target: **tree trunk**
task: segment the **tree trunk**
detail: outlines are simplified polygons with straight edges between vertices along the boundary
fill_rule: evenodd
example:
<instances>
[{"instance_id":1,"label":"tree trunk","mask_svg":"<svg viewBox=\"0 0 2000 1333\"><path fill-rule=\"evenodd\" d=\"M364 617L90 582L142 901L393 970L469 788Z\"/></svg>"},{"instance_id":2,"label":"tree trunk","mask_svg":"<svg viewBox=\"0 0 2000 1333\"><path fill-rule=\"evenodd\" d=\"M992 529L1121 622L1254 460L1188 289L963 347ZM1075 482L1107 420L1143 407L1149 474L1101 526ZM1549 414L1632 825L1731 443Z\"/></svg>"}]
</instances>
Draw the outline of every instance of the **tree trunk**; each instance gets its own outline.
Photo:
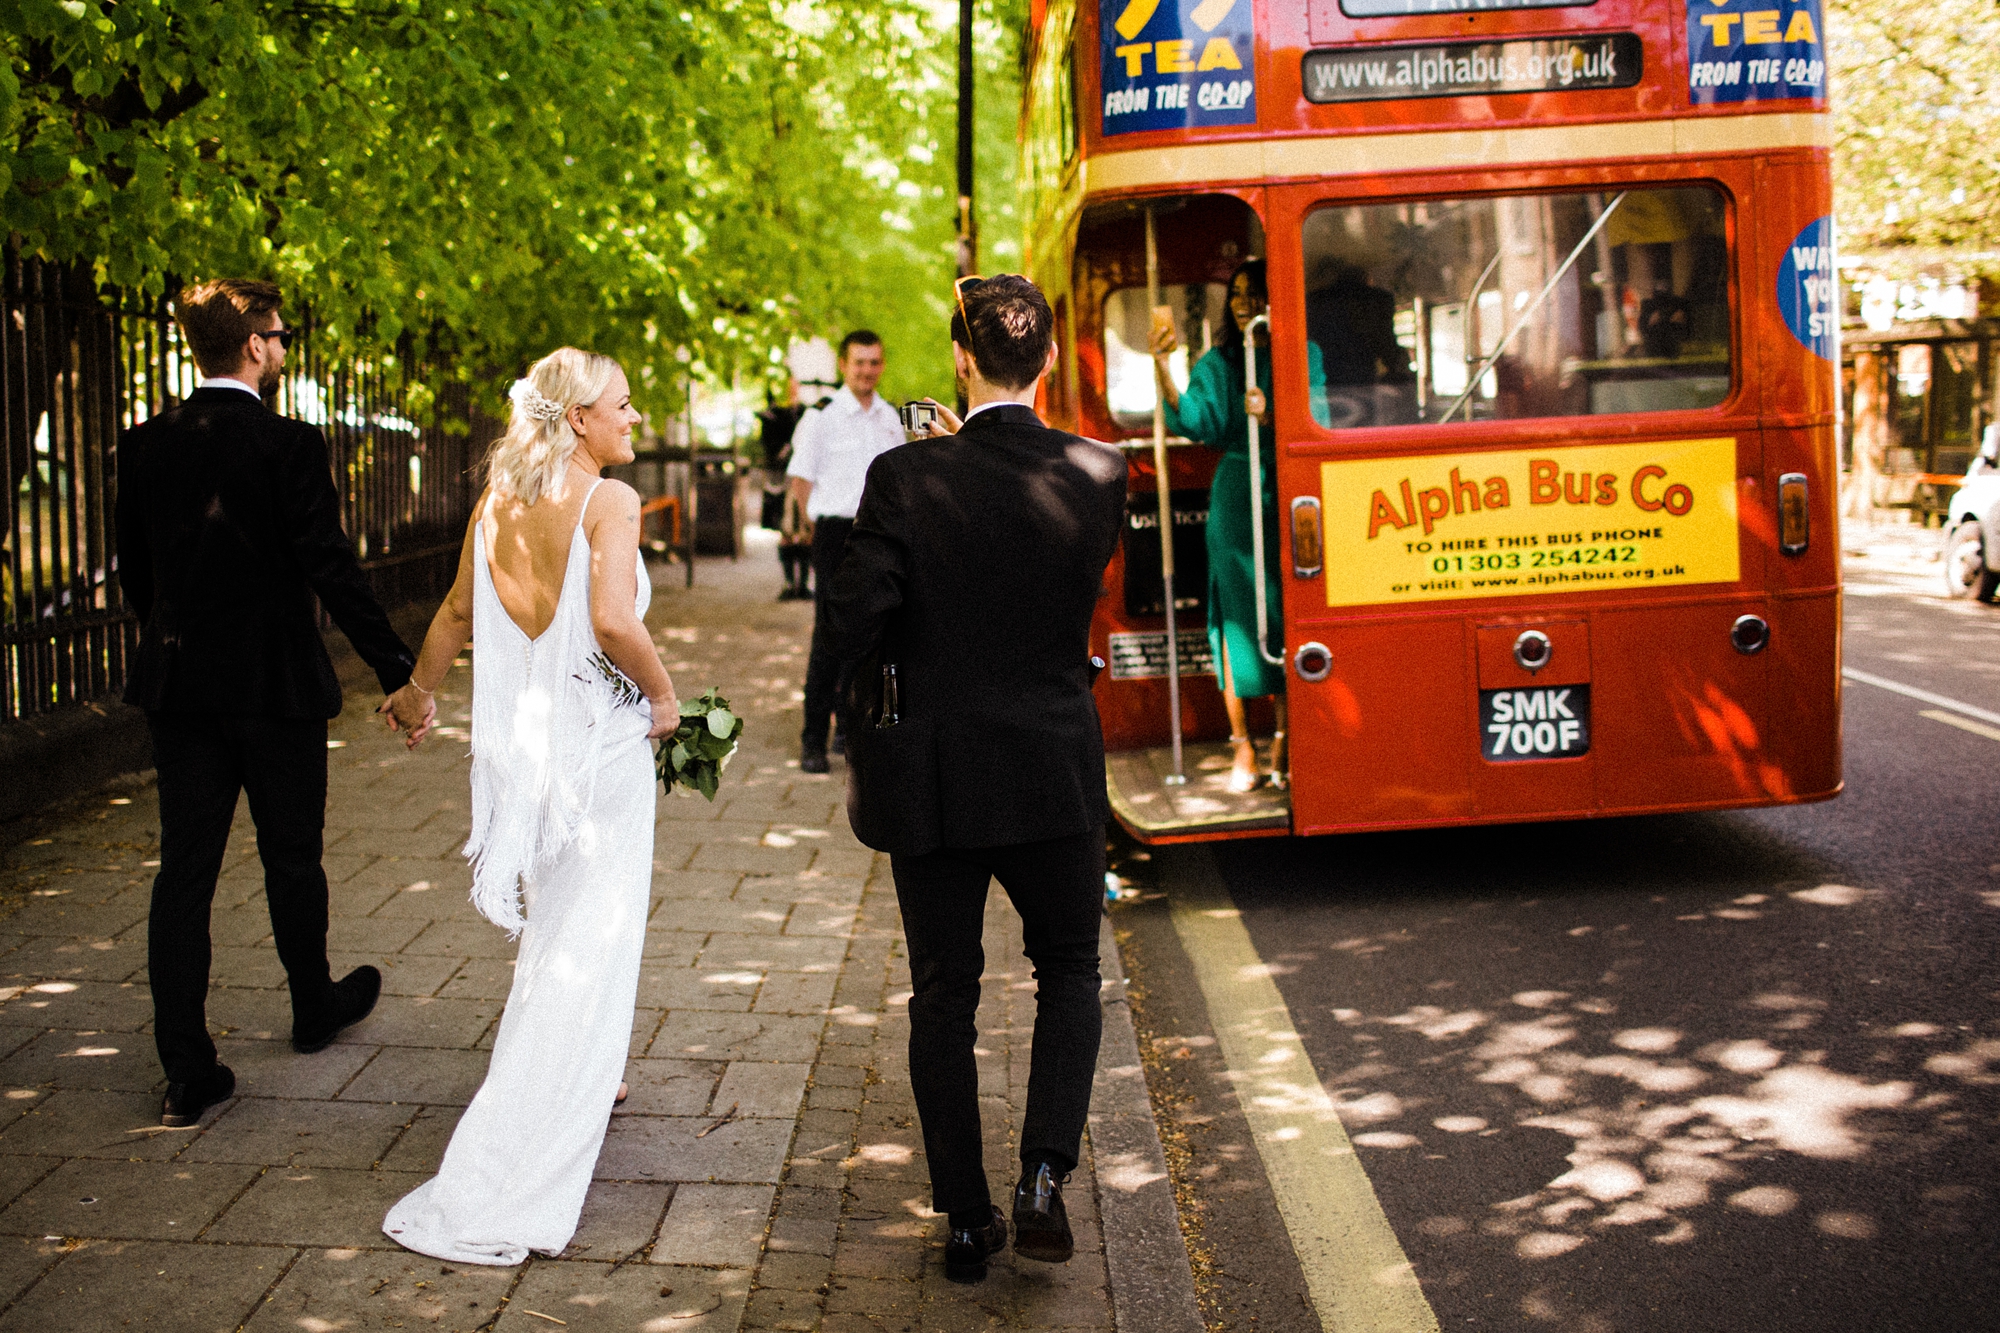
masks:
<instances>
[{"instance_id":1,"label":"tree trunk","mask_svg":"<svg viewBox=\"0 0 2000 1333\"><path fill-rule=\"evenodd\" d=\"M1878 351L1856 351L1852 423L1853 457L1843 504L1845 516L1871 522L1878 497L1879 479L1886 465L1886 452L1891 434L1887 396L1883 389L1884 355Z\"/></svg>"}]
</instances>

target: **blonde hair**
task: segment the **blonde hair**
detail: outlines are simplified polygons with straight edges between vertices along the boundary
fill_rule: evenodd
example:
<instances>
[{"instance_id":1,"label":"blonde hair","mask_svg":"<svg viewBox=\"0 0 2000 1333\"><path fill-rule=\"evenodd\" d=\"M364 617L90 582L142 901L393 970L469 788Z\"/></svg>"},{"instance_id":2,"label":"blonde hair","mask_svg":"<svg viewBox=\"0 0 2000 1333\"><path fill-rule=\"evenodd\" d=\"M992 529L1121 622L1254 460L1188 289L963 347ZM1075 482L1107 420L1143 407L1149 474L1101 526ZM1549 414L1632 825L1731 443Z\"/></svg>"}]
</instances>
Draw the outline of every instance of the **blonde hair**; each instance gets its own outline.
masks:
<instances>
[{"instance_id":1,"label":"blonde hair","mask_svg":"<svg viewBox=\"0 0 2000 1333\"><path fill-rule=\"evenodd\" d=\"M531 505L544 498L562 500L567 466L579 442L567 419L571 406L592 407L620 368L614 358L572 347L561 347L536 362L513 388L510 422L506 432L492 446L487 461L489 482L496 495Z\"/></svg>"}]
</instances>

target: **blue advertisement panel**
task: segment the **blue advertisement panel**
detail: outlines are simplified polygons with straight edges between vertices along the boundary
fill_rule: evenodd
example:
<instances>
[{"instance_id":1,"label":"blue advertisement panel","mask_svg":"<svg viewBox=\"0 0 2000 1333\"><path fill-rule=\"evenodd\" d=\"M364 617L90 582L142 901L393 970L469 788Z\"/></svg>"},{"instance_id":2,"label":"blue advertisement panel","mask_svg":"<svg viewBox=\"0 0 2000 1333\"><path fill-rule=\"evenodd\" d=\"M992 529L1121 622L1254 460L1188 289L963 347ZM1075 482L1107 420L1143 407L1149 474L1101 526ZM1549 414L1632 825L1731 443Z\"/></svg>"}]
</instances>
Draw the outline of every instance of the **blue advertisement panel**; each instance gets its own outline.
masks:
<instances>
[{"instance_id":1,"label":"blue advertisement panel","mask_svg":"<svg viewBox=\"0 0 2000 1333\"><path fill-rule=\"evenodd\" d=\"M1831 216L1824 216L1806 225L1785 252L1777 279L1777 297L1783 319L1794 337L1817 356L1831 361L1836 355L1835 339L1839 320L1838 284L1835 268L1834 224Z\"/></svg>"},{"instance_id":2,"label":"blue advertisement panel","mask_svg":"<svg viewBox=\"0 0 2000 1333\"><path fill-rule=\"evenodd\" d=\"M1688 0L1689 97L1697 105L1803 99L1824 106L1826 73L1824 30L1819 0Z\"/></svg>"},{"instance_id":3,"label":"blue advertisement panel","mask_svg":"<svg viewBox=\"0 0 2000 1333\"><path fill-rule=\"evenodd\" d=\"M1108 135L1140 131L1255 123L1255 0L1100 0L1100 33L1103 100L1101 134Z\"/></svg>"}]
</instances>

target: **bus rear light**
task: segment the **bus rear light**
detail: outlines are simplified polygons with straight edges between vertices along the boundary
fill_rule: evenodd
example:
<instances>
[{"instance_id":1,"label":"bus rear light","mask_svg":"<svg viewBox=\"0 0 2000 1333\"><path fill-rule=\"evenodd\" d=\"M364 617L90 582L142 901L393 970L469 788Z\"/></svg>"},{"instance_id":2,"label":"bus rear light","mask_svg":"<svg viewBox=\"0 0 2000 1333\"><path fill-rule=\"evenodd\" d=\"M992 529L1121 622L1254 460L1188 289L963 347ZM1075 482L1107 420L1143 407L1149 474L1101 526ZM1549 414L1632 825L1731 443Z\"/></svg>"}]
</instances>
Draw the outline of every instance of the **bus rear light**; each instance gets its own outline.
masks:
<instances>
[{"instance_id":1,"label":"bus rear light","mask_svg":"<svg viewBox=\"0 0 2000 1333\"><path fill-rule=\"evenodd\" d=\"M1800 473L1787 473L1780 476L1778 501L1779 517L1779 545L1782 553L1791 556L1802 554L1808 547L1810 535L1807 475Z\"/></svg>"},{"instance_id":2,"label":"bus rear light","mask_svg":"<svg viewBox=\"0 0 2000 1333\"><path fill-rule=\"evenodd\" d=\"M1318 500L1309 496L1298 496L1291 502L1291 537L1295 577L1304 579L1317 576L1321 571L1323 563L1323 545L1320 504Z\"/></svg>"},{"instance_id":3,"label":"bus rear light","mask_svg":"<svg viewBox=\"0 0 2000 1333\"><path fill-rule=\"evenodd\" d=\"M1294 668L1300 679L1309 683L1315 683L1325 680L1331 672L1332 662L1330 650L1324 645L1317 642L1307 642L1298 648L1294 657Z\"/></svg>"},{"instance_id":4,"label":"bus rear light","mask_svg":"<svg viewBox=\"0 0 2000 1333\"><path fill-rule=\"evenodd\" d=\"M1746 614L1738 618L1734 623L1730 635L1732 644L1737 651L1745 655L1754 655L1762 651L1769 642L1770 630L1767 622L1759 616Z\"/></svg>"}]
</instances>

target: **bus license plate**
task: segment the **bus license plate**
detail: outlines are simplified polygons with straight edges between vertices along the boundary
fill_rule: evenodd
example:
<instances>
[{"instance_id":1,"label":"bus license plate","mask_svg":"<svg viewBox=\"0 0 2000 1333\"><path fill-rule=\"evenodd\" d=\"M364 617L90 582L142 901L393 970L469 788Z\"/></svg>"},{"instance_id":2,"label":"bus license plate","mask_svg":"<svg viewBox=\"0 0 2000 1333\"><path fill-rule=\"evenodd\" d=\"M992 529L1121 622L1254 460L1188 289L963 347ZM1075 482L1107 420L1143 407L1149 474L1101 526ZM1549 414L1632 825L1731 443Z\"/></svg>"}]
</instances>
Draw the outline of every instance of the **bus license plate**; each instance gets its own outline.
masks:
<instances>
[{"instance_id":1,"label":"bus license plate","mask_svg":"<svg viewBox=\"0 0 2000 1333\"><path fill-rule=\"evenodd\" d=\"M1483 758L1494 763L1577 757L1588 753L1590 741L1590 687L1586 684L1519 689L1482 690L1479 697Z\"/></svg>"}]
</instances>

